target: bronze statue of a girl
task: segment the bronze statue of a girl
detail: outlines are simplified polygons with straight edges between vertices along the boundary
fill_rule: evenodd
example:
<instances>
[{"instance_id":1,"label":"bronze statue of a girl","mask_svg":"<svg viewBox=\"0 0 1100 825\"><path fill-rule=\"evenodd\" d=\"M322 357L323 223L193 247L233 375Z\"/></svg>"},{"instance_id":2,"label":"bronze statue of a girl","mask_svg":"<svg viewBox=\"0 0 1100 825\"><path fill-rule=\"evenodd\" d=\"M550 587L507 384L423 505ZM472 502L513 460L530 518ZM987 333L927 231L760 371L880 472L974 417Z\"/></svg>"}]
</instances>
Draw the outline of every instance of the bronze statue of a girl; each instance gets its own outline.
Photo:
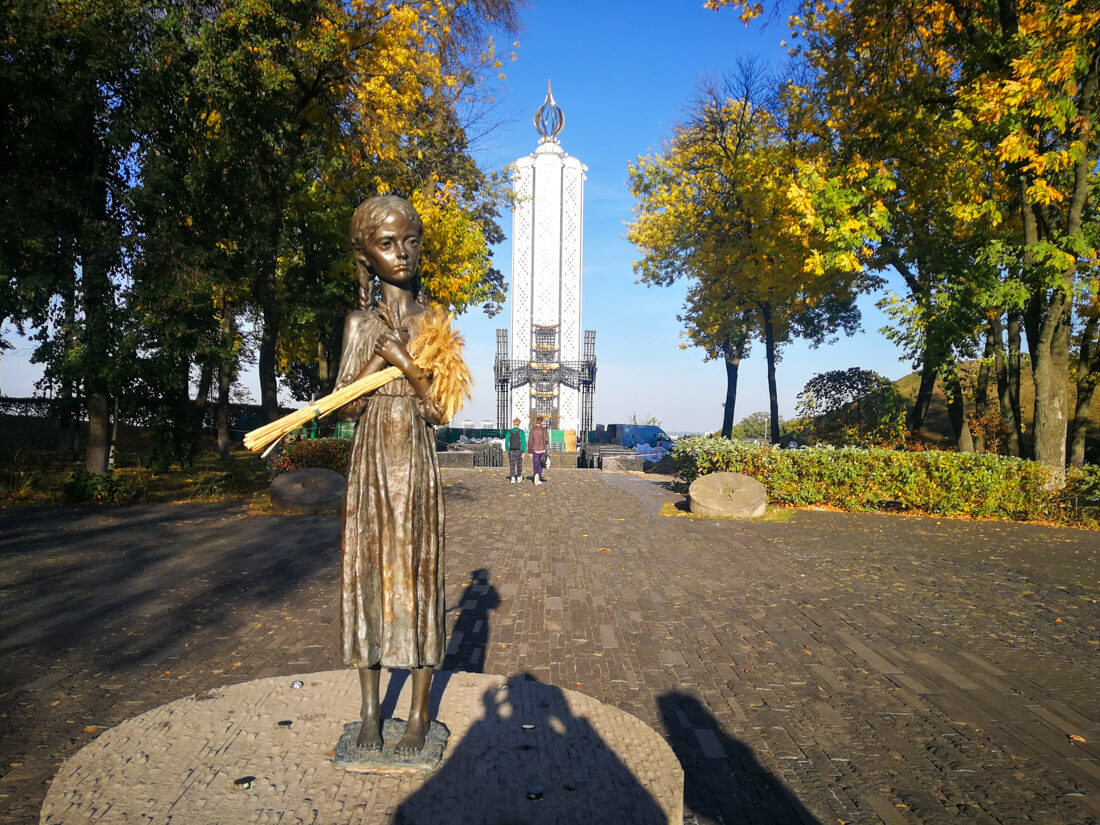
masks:
<instances>
[{"instance_id":1,"label":"bronze statue of a girl","mask_svg":"<svg viewBox=\"0 0 1100 825\"><path fill-rule=\"evenodd\" d=\"M382 750L379 686L381 666L412 669L412 703L405 734L395 748L397 757L408 758L422 750L430 721L428 699L434 670L444 656L444 504L432 425L443 423L444 416L431 392L434 376L417 364L409 350L433 314L421 300L418 264L423 225L412 205L397 196L378 196L361 203L351 221L351 236L364 308L347 316L337 388L391 365L399 368L403 376L342 408L340 417L357 419L346 488L342 542L341 589L342 650L345 661L358 666L362 696L362 726L355 746L367 752ZM367 305L375 281L380 299Z\"/></svg>"}]
</instances>

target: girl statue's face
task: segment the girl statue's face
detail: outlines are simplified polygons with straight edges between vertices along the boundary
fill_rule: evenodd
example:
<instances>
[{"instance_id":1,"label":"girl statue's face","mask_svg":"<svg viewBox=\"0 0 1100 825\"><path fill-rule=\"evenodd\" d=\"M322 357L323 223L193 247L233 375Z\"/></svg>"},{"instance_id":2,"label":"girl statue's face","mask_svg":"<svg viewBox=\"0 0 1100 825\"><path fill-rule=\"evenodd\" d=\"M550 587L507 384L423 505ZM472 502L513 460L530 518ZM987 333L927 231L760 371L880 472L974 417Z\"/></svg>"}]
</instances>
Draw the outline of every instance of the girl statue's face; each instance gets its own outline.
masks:
<instances>
[{"instance_id":1,"label":"girl statue's face","mask_svg":"<svg viewBox=\"0 0 1100 825\"><path fill-rule=\"evenodd\" d=\"M369 272L384 283L407 289L411 286L414 280L420 251L420 234L415 225L400 212L392 210L372 232L357 256L366 266Z\"/></svg>"}]
</instances>

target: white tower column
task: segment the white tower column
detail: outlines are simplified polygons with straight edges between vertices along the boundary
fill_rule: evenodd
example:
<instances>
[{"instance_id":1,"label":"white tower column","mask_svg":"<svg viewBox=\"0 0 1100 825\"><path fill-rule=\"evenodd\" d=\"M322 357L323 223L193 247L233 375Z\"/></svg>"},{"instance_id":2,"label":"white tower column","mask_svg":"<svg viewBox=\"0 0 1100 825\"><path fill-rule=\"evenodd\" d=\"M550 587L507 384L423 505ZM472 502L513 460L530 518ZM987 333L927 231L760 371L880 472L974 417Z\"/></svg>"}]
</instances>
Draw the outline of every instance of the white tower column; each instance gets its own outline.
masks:
<instances>
[{"instance_id":1,"label":"white tower column","mask_svg":"<svg viewBox=\"0 0 1100 825\"><path fill-rule=\"evenodd\" d=\"M511 175L514 189L511 330L511 359L528 362L529 383L512 394L512 415L527 424L533 413L555 416L558 429L581 429L581 406L579 390L561 384L562 362L579 362L582 358L581 298L582 292L583 190L586 166L563 151L556 137L565 121L548 88L547 98L534 117L541 138L535 153L516 161Z\"/></svg>"}]
</instances>

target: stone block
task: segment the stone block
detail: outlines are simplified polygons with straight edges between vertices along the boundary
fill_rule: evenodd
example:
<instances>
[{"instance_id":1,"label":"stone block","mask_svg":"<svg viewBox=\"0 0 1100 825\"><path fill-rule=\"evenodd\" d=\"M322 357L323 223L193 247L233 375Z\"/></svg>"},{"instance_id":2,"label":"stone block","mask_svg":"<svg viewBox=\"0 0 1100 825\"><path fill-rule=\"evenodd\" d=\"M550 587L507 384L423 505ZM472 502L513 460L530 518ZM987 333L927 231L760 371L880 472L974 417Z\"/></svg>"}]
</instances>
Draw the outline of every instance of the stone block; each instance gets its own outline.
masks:
<instances>
[{"instance_id":1,"label":"stone block","mask_svg":"<svg viewBox=\"0 0 1100 825\"><path fill-rule=\"evenodd\" d=\"M766 492L764 486L754 478L740 473L722 472L699 477L690 485L689 492L690 509L693 514L729 518L757 518L764 514L766 507Z\"/></svg>"},{"instance_id":2,"label":"stone block","mask_svg":"<svg viewBox=\"0 0 1100 825\"><path fill-rule=\"evenodd\" d=\"M303 468L284 473L276 477L271 486L270 493L272 503L276 508L298 514L313 514L333 511L341 508L346 482L344 476L332 470L320 468Z\"/></svg>"},{"instance_id":3,"label":"stone block","mask_svg":"<svg viewBox=\"0 0 1100 825\"><path fill-rule=\"evenodd\" d=\"M601 468L605 470L636 471L640 471L644 470L644 462L641 455L634 453L629 454L607 455L601 456Z\"/></svg>"},{"instance_id":4,"label":"stone block","mask_svg":"<svg viewBox=\"0 0 1100 825\"><path fill-rule=\"evenodd\" d=\"M440 468L473 468L475 456L472 451L454 450L453 451L441 452L437 453L438 460Z\"/></svg>"}]
</instances>

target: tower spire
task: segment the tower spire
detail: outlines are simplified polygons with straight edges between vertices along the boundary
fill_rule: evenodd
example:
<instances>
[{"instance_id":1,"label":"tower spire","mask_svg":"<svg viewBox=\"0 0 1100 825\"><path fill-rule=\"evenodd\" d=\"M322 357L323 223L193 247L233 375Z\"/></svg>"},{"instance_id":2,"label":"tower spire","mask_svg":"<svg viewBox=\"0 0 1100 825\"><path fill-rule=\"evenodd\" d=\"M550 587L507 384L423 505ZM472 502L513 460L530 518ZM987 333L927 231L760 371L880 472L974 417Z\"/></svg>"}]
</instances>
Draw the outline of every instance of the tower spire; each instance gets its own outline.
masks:
<instances>
[{"instance_id":1,"label":"tower spire","mask_svg":"<svg viewBox=\"0 0 1100 825\"><path fill-rule=\"evenodd\" d=\"M534 113L534 124L540 136L540 143L550 142L557 143L557 136L561 131L564 125L564 114L553 98L550 79L548 79L546 97L542 105Z\"/></svg>"}]
</instances>

